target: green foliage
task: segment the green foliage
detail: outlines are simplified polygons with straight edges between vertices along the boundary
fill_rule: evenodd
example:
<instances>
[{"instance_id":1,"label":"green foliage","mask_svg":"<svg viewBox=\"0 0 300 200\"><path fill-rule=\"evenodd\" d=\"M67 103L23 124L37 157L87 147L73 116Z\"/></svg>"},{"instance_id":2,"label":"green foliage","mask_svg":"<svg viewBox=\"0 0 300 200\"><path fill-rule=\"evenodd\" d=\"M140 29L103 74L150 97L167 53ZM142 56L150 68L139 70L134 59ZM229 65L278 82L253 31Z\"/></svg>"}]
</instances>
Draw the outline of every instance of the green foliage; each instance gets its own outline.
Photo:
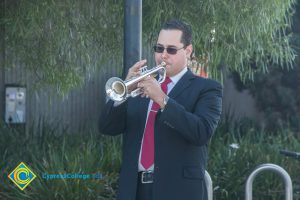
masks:
<instances>
[{"instance_id":1,"label":"green foliage","mask_svg":"<svg viewBox=\"0 0 300 200\"><path fill-rule=\"evenodd\" d=\"M230 70L237 71L243 79L248 78L253 79L253 71L268 72L268 63L275 63L281 66L285 65L291 67L295 55L289 44L289 36L287 33L291 25L291 18L293 11L294 0L283 0L268 2L270 1L258 0L254 4L252 0L235 0L225 1L221 0L215 1L193 1L188 3L184 1L179 1L168 0L164 1L160 1L155 4L145 1L144 29L151 30L157 30L160 23L170 18L180 18L191 23L194 31L194 44L197 56L206 55L209 59L209 71L214 78L220 79L222 75L219 66L226 67ZM251 67L255 64L256 68Z\"/></svg>"},{"instance_id":2,"label":"green foliage","mask_svg":"<svg viewBox=\"0 0 300 200\"><path fill-rule=\"evenodd\" d=\"M276 135L271 135L254 127L252 122L246 120L231 126L226 122L220 124L210 144L208 171L212 177L214 190L214 199L244 199L245 193L245 185L247 178L258 165L266 163L271 163L279 165L289 173L293 182L294 196L297 200L299 197L299 182L300 178L299 173L300 168L299 161L284 156L279 154L280 149L287 149L291 151L297 151L300 147L300 140L287 130L283 131L278 131ZM253 186L253 199L264 200L275 200L284 199L284 185L282 179L273 172L266 171L258 175L254 181Z\"/></svg>"},{"instance_id":3,"label":"green foliage","mask_svg":"<svg viewBox=\"0 0 300 200\"><path fill-rule=\"evenodd\" d=\"M22 65L33 73L33 77L37 87L47 85L56 86L57 92L63 93L82 84L86 76L91 75L94 69L99 68L109 60L113 60L120 61L123 36L119 32L123 22L122 6L122 2L118 1L109 1L102 0L98 1L74 1L70 0L64 1L49 0L35 1L20 0L14 4L10 1L6 1L6 12L2 22L5 28L6 67L12 67L18 64Z\"/></svg>"},{"instance_id":4,"label":"green foliage","mask_svg":"<svg viewBox=\"0 0 300 200\"><path fill-rule=\"evenodd\" d=\"M0 126L0 144L1 159L0 168L2 172L0 186L0 199L104 199L115 199L116 195L118 174L121 162L121 138L104 137L93 132L69 135L57 135L55 129L46 126L41 128L39 133L29 129L28 134L17 129ZM272 163L280 165L289 173L294 183L294 195L296 199L300 198L299 193L300 168L299 161L279 155L279 149L286 149L294 151L300 150L300 141L287 130L270 136L266 132L260 131L247 121L242 121L232 126L224 120L218 128L209 145L209 161L207 170L210 174L213 181L214 199L244 199L244 190L246 179L255 167L264 163ZM261 174L254 180L253 193L254 199L265 200L270 199L274 200L283 199L284 187L280 178L272 173L266 172ZM6 176L22 161L38 176L24 191L19 190ZM68 179L46 180L41 177L44 172L49 174L78 173L86 174L99 173L103 174L103 179L96 180ZM232 144L237 144L240 148L235 148Z\"/></svg>"},{"instance_id":5,"label":"green foliage","mask_svg":"<svg viewBox=\"0 0 300 200\"><path fill-rule=\"evenodd\" d=\"M22 0L14 2L6 1L5 15L0 21L1 25L5 27L5 35L6 67L10 67L20 62L25 68L34 72L33 78L37 85L53 85L58 92L64 92L81 84L87 75L91 74L94 68L100 68L106 60L114 60L121 63L123 32L123 11L124 1L93 0L87 1L75 1L39 0L31 1ZM230 70L236 70L243 78L253 78L253 71L268 72L268 63L291 66L295 55L289 44L289 36L290 18L293 13L293 6L296 0L283 0L273 1L257 0L254 4L252 0L208 1L193 0L188 2L176 0L153 1L145 0L143 4L143 32L145 44L152 43L162 22L171 18L178 18L190 23L194 30L194 42L196 57L209 59L209 72L212 78L222 79L221 67L226 67ZM205 62L199 58L198 63ZM258 67L253 69L253 65Z\"/></svg>"},{"instance_id":6,"label":"green foliage","mask_svg":"<svg viewBox=\"0 0 300 200\"><path fill-rule=\"evenodd\" d=\"M298 56L295 61L295 67L292 69L282 69L274 65L270 65L268 74L257 73L255 76L255 81L245 84L239 81L239 76L235 75L236 84L240 90L248 88L255 99L257 107L264 115L263 122L258 122L264 125L267 130L271 131L275 131L278 129L288 128L298 134L300 129L300 95L299 97L300 89L300 60ZM300 5L298 4L296 8L296 14L293 19L294 24L292 29L293 33L291 43L295 47L295 51L299 56L300 50Z\"/></svg>"},{"instance_id":7,"label":"green foliage","mask_svg":"<svg viewBox=\"0 0 300 200\"><path fill-rule=\"evenodd\" d=\"M0 129L1 139L0 137L1 146L0 144L1 159L0 168L2 172L0 186L0 199L65 199L115 199L116 193L118 173L120 166L120 150L121 142L120 138L115 138L103 137L96 134L86 133L71 135L56 135L56 130L45 126L38 133L31 130L26 134L21 130L2 127ZM22 161L38 176L24 191L19 190L7 177L8 175ZM51 174L63 174L67 173L90 174L101 174L103 179L63 179L47 180L41 177L44 173Z\"/></svg>"},{"instance_id":8,"label":"green foliage","mask_svg":"<svg viewBox=\"0 0 300 200\"><path fill-rule=\"evenodd\" d=\"M300 89L300 68L297 67L289 71L287 70L270 67L270 72L268 76L261 75L257 75L254 83L249 86L251 93L256 100L256 104L259 110L263 112L264 116L264 121L262 122L267 130L272 131L276 131L276 129L281 129L288 128L296 133L300 131L300 113L299 115L300 107L300 99L299 95Z\"/></svg>"}]
</instances>

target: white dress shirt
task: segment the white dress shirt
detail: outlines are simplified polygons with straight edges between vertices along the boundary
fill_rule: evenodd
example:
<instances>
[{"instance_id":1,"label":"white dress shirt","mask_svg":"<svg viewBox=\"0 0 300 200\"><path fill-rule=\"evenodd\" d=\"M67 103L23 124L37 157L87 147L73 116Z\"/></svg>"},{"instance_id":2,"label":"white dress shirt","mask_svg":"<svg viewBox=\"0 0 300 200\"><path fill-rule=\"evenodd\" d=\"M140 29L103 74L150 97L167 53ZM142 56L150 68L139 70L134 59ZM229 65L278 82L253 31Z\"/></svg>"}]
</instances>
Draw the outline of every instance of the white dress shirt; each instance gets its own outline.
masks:
<instances>
[{"instance_id":1,"label":"white dress shirt","mask_svg":"<svg viewBox=\"0 0 300 200\"><path fill-rule=\"evenodd\" d=\"M168 87L167 94L171 93L170 92L181 78L187 71L187 67L186 66L183 70L176 75L172 77L170 77L171 81L167 86ZM146 169L142 166L141 161L141 156L143 140L142 139L141 146L139 156L138 167L138 171L146 171ZM146 121L147 123L149 113L151 109L153 102L151 99L148 106L147 117ZM154 171L154 164L147 170L148 171ZM145 122L145 126L146 128L146 124ZM144 137L143 138L144 140Z\"/></svg>"}]
</instances>

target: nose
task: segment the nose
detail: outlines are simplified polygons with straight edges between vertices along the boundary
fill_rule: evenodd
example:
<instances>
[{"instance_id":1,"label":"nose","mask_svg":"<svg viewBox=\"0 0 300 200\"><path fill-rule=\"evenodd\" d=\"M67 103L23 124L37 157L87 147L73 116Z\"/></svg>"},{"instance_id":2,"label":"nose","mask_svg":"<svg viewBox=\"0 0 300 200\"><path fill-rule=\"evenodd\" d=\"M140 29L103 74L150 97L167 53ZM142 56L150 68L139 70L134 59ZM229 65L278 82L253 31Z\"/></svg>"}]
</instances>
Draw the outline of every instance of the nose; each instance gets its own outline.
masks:
<instances>
[{"instance_id":1,"label":"nose","mask_svg":"<svg viewBox=\"0 0 300 200\"><path fill-rule=\"evenodd\" d=\"M161 57L163 60L167 58L168 54L166 49L163 49L165 50L161 53Z\"/></svg>"}]
</instances>

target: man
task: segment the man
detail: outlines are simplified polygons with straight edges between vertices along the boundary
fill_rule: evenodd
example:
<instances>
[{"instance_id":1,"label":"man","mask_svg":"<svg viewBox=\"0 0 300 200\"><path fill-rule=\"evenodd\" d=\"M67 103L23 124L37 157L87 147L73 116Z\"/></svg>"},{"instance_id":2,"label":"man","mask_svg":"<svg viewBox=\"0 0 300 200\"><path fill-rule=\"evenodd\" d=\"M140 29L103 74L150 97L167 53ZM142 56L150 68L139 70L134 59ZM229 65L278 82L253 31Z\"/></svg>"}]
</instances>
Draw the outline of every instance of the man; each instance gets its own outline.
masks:
<instances>
[{"instance_id":1,"label":"man","mask_svg":"<svg viewBox=\"0 0 300 200\"><path fill-rule=\"evenodd\" d=\"M204 177L207 161L207 145L216 127L221 114L222 100L222 88L220 84L212 80L202 78L195 75L187 68L187 62L193 50L192 43L192 32L189 26L179 20L173 20L164 24L160 30L154 50L156 63L166 62L167 79L171 82L167 84L162 83L162 88L154 77L148 77L139 82L138 86L143 92L140 97L130 98L121 104L108 100L100 118L100 133L111 135L123 134L123 145L122 166L120 174L118 196L118 200L207 200L207 192ZM138 75L140 68L147 62L143 59L130 68L126 80Z\"/></svg>"}]
</instances>

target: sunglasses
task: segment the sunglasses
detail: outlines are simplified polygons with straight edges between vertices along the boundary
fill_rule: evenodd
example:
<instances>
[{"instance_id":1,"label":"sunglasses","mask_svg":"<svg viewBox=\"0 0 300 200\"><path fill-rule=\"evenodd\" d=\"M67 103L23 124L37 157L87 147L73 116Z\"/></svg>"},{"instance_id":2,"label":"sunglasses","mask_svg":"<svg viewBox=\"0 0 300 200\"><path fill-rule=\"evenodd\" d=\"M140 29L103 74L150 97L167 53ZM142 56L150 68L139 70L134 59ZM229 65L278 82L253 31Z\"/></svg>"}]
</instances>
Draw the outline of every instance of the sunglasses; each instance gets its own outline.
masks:
<instances>
[{"instance_id":1,"label":"sunglasses","mask_svg":"<svg viewBox=\"0 0 300 200\"><path fill-rule=\"evenodd\" d=\"M175 55L176 54L178 50L185 48L185 46L182 46L184 47L178 49L175 47L169 47L165 48L165 47L158 45L155 45L154 48L153 46L154 52L159 53L163 53L166 48L167 53L173 55Z\"/></svg>"}]
</instances>

